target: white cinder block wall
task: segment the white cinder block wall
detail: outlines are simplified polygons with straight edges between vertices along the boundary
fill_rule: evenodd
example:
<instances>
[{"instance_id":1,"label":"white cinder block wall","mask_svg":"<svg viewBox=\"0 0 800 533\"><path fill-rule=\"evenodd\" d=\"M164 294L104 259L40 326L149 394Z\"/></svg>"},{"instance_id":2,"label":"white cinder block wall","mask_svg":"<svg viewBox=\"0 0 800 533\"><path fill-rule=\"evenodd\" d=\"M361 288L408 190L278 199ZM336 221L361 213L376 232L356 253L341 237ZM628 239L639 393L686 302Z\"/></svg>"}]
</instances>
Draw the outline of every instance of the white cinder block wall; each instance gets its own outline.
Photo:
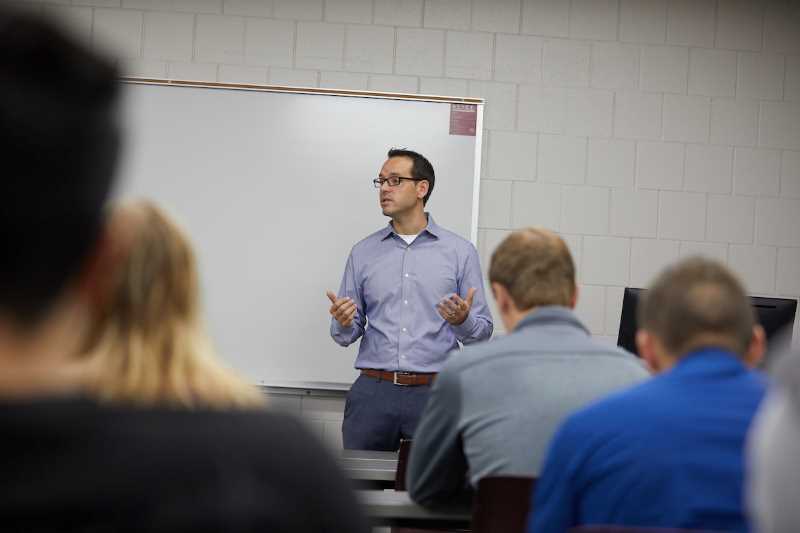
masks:
<instances>
[{"instance_id":1,"label":"white cinder block wall","mask_svg":"<svg viewBox=\"0 0 800 533\"><path fill-rule=\"evenodd\" d=\"M741 274L753 294L800 297L800 2L745 0L69 0L24 3L29 7L59 14L94 44L111 47L121 58L126 72L134 76L477 96L486 98L485 145L481 189L479 247L485 267L494 246L513 228L539 224L564 234L578 263L581 297L578 311L594 334L616 340L623 287L645 285L660 268L683 255L702 254L721 259Z\"/></svg>"}]
</instances>

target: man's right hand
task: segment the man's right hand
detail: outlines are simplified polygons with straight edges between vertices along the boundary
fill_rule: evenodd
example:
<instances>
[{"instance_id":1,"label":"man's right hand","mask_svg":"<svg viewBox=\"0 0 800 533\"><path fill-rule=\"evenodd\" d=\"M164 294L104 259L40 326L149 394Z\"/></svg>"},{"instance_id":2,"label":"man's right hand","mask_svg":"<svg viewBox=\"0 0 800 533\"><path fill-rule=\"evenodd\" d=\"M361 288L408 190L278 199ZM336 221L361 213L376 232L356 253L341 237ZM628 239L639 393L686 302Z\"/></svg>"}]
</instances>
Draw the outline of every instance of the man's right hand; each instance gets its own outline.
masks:
<instances>
[{"instance_id":1,"label":"man's right hand","mask_svg":"<svg viewBox=\"0 0 800 533\"><path fill-rule=\"evenodd\" d=\"M331 291L327 291L327 295L332 304L329 311L331 315L337 320L342 327L349 327L352 325L357 309L355 302L350 298L337 298L336 294Z\"/></svg>"}]
</instances>

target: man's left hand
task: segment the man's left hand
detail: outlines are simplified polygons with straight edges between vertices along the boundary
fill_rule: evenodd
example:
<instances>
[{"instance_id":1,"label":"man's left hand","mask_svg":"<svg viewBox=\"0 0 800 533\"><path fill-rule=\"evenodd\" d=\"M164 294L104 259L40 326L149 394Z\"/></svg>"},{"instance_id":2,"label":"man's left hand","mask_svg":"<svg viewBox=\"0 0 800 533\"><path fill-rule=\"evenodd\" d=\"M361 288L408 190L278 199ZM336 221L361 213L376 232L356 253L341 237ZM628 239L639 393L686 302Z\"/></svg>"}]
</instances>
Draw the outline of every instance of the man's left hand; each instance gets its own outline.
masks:
<instances>
[{"instance_id":1,"label":"man's left hand","mask_svg":"<svg viewBox=\"0 0 800 533\"><path fill-rule=\"evenodd\" d=\"M441 300L437 305L437 310L442 318L452 325L456 326L462 324L468 316L471 308L476 290L475 288L470 288L467 293L466 299L462 299L459 295L453 294Z\"/></svg>"}]
</instances>

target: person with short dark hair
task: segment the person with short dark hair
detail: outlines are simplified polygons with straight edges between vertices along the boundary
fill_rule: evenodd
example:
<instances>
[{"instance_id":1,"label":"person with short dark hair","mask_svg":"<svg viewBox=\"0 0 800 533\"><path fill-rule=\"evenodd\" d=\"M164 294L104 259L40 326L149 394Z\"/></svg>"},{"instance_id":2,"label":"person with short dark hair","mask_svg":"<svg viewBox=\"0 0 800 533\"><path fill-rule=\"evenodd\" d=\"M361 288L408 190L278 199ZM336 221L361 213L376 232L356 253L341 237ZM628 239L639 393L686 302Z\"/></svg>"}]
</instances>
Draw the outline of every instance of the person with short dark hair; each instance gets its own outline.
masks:
<instances>
[{"instance_id":1,"label":"person with short dark hair","mask_svg":"<svg viewBox=\"0 0 800 533\"><path fill-rule=\"evenodd\" d=\"M108 298L110 286L128 249L124 230L107 222L104 206L112 185L120 138L116 117L120 90L113 64L78 43L51 22L0 7L0 143L4 165L0 188L0 226L4 247L0 255L0 525L4 531L326 532L367 531L348 485L329 456L302 423L287 416L257 410L170 410L101 406L86 395L86 378L75 358L97 312Z\"/></svg>"},{"instance_id":2,"label":"person with short dark hair","mask_svg":"<svg viewBox=\"0 0 800 533\"><path fill-rule=\"evenodd\" d=\"M419 153L404 149L391 149L374 183L383 214L391 219L387 226L360 241L351 250L338 294L329 291L331 322L330 333L336 343L346 347L361 338L355 366L361 372L347 396L342 429L344 447L348 449L397 450L401 439L412 437L431 385L447 354L461 344L470 344L491 337L493 323L485 298L477 251L469 241L437 225L425 209L434 187L435 175L431 163Z\"/></svg>"},{"instance_id":3,"label":"person with short dark hair","mask_svg":"<svg viewBox=\"0 0 800 533\"><path fill-rule=\"evenodd\" d=\"M528 531L539 533L562 532L578 525L610 525L732 531L749 530L743 498L744 446L747 431L766 390L765 378L753 370L764 354L765 338L763 328L755 323L754 313L741 282L719 262L692 257L666 269L656 279L641 301L638 316L637 345L639 352L658 375L647 382L615 394L573 414L561 425L550 445L545 464L535 492Z\"/></svg>"},{"instance_id":4,"label":"person with short dark hair","mask_svg":"<svg viewBox=\"0 0 800 533\"><path fill-rule=\"evenodd\" d=\"M565 242L558 235L543 229L531 228L514 232L499 245L492 255L489 278L499 312L509 334L492 342L467 347L462 354L448 360L435 383L412 445L407 475L409 494L414 500L428 505L450 501L466 486L476 487L481 478L494 475L537 476L546 447L558 423L569 413L610 392L630 385L647 377L647 372L633 355L593 339L572 311L578 299L574 263Z\"/></svg>"}]
</instances>

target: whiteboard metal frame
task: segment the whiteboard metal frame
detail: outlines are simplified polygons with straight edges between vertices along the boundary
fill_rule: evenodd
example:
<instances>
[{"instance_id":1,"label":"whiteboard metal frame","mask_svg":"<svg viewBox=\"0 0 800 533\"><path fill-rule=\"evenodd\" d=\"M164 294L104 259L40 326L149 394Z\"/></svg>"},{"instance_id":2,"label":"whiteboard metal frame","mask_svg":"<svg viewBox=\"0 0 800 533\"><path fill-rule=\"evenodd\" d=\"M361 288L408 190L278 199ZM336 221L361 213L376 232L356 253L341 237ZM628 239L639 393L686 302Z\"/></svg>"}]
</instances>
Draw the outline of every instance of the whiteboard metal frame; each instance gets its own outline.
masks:
<instances>
[{"instance_id":1,"label":"whiteboard metal frame","mask_svg":"<svg viewBox=\"0 0 800 533\"><path fill-rule=\"evenodd\" d=\"M484 100L480 98L430 95L355 90L333 89L253 84L229 83L153 78L123 77L119 79L125 83L129 83L153 85L162 85L243 90L267 92L311 94L349 97L376 98L400 100L407 100L484 105ZM479 123L481 118L479 109Z\"/></svg>"},{"instance_id":2,"label":"whiteboard metal frame","mask_svg":"<svg viewBox=\"0 0 800 533\"><path fill-rule=\"evenodd\" d=\"M481 98L447 96L337 89L230 83L138 77L121 77L120 82L128 84L193 87L198 88L225 89L278 93L287 93L349 97L463 104L476 105L475 160L473 190L473 203L471 217L470 240L477 249L480 188L480 181L482 164L483 120L485 100ZM350 384L327 382L313 382L294 381L290 382L261 382L257 384L273 393L282 390L298 390L310 395L328 392L341 394L350 388Z\"/></svg>"},{"instance_id":3,"label":"whiteboard metal frame","mask_svg":"<svg viewBox=\"0 0 800 533\"><path fill-rule=\"evenodd\" d=\"M475 167L474 170L473 196L473 206L472 213L471 234L470 239L475 247L478 247L479 200L480 196L480 183L482 168L483 119L483 111L484 105L482 102L475 105L477 114L476 121Z\"/></svg>"}]
</instances>

